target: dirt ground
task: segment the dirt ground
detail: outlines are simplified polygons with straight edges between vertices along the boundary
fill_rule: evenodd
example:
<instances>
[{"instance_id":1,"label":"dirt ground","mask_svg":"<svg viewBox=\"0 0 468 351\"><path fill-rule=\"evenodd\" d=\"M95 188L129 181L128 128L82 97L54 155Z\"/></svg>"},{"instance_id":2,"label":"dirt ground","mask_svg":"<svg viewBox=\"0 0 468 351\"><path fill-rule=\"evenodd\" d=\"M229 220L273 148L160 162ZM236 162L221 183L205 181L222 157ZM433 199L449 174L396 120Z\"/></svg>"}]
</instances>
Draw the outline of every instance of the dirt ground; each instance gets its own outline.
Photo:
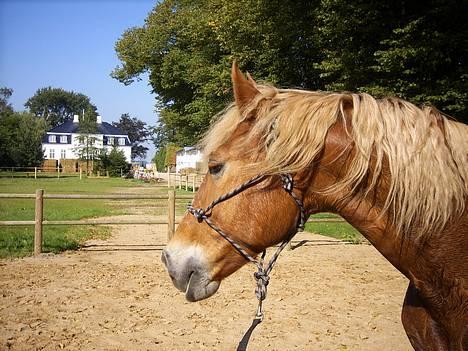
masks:
<instances>
[{"instance_id":1,"label":"dirt ground","mask_svg":"<svg viewBox=\"0 0 468 351\"><path fill-rule=\"evenodd\" d=\"M189 303L173 286L160 260L160 254L166 240L166 225L114 226L112 239L105 241L90 241L83 250L56 255L0 261L0 350L234 350L245 330L249 327L256 308L254 292L253 266L248 265L222 283L219 292L209 299L196 303ZM283 253L273 271L265 307L265 318L252 335L249 350L412 350L400 322L400 312L407 281L370 245L346 245L326 237L303 232L293 243L294 250ZM142 214L135 214L131 218L141 218Z\"/></svg>"}]
</instances>

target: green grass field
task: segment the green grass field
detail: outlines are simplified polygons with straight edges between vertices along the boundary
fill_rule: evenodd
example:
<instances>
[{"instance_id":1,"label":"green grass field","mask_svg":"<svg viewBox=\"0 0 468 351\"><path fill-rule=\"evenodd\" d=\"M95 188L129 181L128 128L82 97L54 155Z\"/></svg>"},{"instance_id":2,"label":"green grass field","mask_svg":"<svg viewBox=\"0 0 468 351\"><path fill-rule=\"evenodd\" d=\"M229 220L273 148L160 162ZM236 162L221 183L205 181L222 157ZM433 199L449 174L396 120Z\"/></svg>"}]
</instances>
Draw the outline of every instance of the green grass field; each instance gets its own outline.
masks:
<instances>
[{"instance_id":1,"label":"green grass field","mask_svg":"<svg viewBox=\"0 0 468 351\"><path fill-rule=\"evenodd\" d=\"M102 194L115 192L116 188L139 186L145 186L141 182L116 178L89 179L69 178L42 178L37 180L24 178L0 178L0 193L35 193L35 189L44 189L45 193ZM44 220L72 220L120 214L124 211L117 207L106 205L104 200L60 200L44 199ZM81 243L92 238L106 238L110 233L109 228L102 226L44 226L43 241L43 252L59 252L65 250L78 248ZM32 254L34 228L30 226L13 227L9 226L0 226L0 257L21 256ZM34 220L34 199L0 199L0 220Z\"/></svg>"}]
</instances>

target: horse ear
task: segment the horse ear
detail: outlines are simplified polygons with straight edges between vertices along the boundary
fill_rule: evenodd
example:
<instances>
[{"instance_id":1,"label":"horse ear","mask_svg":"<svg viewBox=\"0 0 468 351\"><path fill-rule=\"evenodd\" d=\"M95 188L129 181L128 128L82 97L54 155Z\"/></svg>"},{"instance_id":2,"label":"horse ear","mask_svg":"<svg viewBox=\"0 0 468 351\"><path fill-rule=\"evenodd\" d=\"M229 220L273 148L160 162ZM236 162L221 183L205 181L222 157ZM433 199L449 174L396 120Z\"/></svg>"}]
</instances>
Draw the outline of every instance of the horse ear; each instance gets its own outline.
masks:
<instances>
[{"instance_id":1,"label":"horse ear","mask_svg":"<svg viewBox=\"0 0 468 351\"><path fill-rule=\"evenodd\" d=\"M247 79L238 67L236 62L234 61L232 66L231 77L232 81L235 100L238 107L241 111L246 107L259 92L256 87L255 81L247 73Z\"/></svg>"}]
</instances>

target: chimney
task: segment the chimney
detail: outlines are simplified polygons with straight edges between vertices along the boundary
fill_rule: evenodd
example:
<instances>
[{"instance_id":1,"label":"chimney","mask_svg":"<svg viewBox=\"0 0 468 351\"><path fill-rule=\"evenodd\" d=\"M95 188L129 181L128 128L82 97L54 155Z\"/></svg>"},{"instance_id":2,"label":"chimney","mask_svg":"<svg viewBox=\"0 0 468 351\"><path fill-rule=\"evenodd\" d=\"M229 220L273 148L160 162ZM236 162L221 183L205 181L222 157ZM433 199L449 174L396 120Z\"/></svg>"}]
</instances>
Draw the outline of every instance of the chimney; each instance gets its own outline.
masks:
<instances>
[{"instance_id":1,"label":"chimney","mask_svg":"<svg viewBox=\"0 0 468 351\"><path fill-rule=\"evenodd\" d=\"M97 123L100 124L102 123L102 117L99 115L97 115L96 120Z\"/></svg>"},{"instance_id":2,"label":"chimney","mask_svg":"<svg viewBox=\"0 0 468 351\"><path fill-rule=\"evenodd\" d=\"M73 117L73 123L79 123L79 115L75 114Z\"/></svg>"}]
</instances>

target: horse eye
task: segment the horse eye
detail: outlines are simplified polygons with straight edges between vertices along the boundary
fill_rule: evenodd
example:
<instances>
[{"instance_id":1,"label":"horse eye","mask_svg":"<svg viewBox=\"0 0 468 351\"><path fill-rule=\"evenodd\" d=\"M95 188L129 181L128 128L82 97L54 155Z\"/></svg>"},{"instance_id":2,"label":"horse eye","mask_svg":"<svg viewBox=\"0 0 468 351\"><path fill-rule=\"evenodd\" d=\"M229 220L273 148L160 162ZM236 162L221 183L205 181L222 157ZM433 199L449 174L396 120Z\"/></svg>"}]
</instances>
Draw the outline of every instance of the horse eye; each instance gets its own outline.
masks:
<instances>
[{"instance_id":1,"label":"horse eye","mask_svg":"<svg viewBox=\"0 0 468 351\"><path fill-rule=\"evenodd\" d=\"M222 170L224 166L224 164L220 163L222 164L217 164L209 166L209 173L212 175L219 175L219 174Z\"/></svg>"}]
</instances>

